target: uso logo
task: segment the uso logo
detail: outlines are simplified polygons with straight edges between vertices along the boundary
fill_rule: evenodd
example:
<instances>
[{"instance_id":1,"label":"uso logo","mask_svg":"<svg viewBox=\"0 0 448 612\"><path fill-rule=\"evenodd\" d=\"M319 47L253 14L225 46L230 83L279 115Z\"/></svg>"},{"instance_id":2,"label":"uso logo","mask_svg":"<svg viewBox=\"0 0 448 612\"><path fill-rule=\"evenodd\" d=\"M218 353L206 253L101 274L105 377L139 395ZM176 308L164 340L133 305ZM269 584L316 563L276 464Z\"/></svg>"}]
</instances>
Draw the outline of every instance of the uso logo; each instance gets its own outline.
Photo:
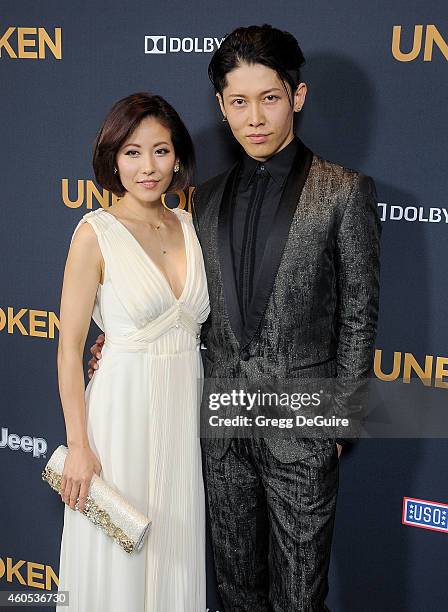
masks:
<instances>
[{"instance_id":1,"label":"uso logo","mask_svg":"<svg viewBox=\"0 0 448 612\"><path fill-rule=\"evenodd\" d=\"M402 524L416 527L448 533L448 504L434 502L412 498L404 497L403 502Z\"/></svg>"}]
</instances>

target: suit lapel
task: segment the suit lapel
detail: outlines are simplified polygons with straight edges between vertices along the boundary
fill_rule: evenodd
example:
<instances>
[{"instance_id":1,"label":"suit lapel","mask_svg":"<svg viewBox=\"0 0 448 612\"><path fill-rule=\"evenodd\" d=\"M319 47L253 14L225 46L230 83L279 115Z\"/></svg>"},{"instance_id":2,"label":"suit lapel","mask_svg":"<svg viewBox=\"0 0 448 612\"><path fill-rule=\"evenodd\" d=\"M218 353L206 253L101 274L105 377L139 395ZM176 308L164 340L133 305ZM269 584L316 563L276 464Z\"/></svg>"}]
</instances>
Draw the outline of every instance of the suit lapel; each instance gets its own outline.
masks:
<instances>
[{"instance_id":1,"label":"suit lapel","mask_svg":"<svg viewBox=\"0 0 448 612\"><path fill-rule=\"evenodd\" d=\"M272 230L269 235L263 256L256 286L241 340L241 349L249 344L257 331L268 304L283 253L288 237L293 217L299 202L302 191L308 175L312 160L313 154L301 141L300 146L287 179L276 214Z\"/></svg>"},{"instance_id":2,"label":"suit lapel","mask_svg":"<svg viewBox=\"0 0 448 612\"><path fill-rule=\"evenodd\" d=\"M234 192L239 171L239 164L236 164L227 176L219 209L218 222L218 250L225 303L231 326L236 337L239 342L242 332L242 319L237 292L236 281L234 272L232 247L230 239L231 233L232 212L234 201Z\"/></svg>"}]
</instances>

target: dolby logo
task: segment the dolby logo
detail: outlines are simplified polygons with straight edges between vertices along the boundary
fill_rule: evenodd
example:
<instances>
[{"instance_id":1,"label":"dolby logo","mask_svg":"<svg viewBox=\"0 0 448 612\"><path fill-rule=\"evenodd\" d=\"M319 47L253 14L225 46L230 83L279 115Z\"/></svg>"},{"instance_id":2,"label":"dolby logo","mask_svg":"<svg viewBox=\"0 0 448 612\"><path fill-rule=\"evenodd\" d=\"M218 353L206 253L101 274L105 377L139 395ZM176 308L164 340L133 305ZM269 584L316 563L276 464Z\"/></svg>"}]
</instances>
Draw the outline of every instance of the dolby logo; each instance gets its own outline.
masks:
<instances>
[{"instance_id":1,"label":"dolby logo","mask_svg":"<svg viewBox=\"0 0 448 612\"><path fill-rule=\"evenodd\" d=\"M197 37L171 37L164 35L147 35L145 38L145 54L189 53L212 53L221 46L224 38L208 37L199 38Z\"/></svg>"}]
</instances>

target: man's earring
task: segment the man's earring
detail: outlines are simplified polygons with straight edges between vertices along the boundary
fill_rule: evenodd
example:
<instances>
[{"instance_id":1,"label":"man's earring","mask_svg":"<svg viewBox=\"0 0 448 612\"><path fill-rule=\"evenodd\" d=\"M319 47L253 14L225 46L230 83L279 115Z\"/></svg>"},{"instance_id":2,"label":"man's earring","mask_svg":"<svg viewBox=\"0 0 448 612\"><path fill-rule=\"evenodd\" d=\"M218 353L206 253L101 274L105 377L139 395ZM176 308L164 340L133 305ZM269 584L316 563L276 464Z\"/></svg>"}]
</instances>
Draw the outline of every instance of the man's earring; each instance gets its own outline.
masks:
<instances>
[{"instance_id":1,"label":"man's earring","mask_svg":"<svg viewBox=\"0 0 448 612\"><path fill-rule=\"evenodd\" d=\"M117 172L117 168L115 166L114 168L114 174L118 173Z\"/></svg>"},{"instance_id":2,"label":"man's earring","mask_svg":"<svg viewBox=\"0 0 448 612\"><path fill-rule=\"evenodd\" d=\"M180 168L179 162L177 160L175 164L173 171L174 169L174 173L175 173L179 172Z\"/></svg>"}]
</instances>

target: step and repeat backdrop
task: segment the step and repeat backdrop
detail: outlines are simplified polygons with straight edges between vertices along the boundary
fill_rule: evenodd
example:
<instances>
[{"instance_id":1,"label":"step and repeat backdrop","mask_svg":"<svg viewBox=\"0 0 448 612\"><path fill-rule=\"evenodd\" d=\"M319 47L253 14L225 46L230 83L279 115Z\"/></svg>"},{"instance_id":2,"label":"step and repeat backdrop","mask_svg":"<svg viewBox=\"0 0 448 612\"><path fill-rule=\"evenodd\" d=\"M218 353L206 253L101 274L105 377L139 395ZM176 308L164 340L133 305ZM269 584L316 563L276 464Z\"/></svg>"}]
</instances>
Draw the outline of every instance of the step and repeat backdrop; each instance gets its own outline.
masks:
<instances>
[{"instance_id":1,"label":"step and repeat backdrop","mask_svg":"<svg viewBox=\"0 0 448 612\"><path fill-rule=\"evenodd\" d=\"M399 414L404 426L392 435L362 440L347 450L341 460L341 481L331 568L329 606L335 612L355 612L443 610L446 606L448 538L448 432L430 419L448 410L448 203L447 199L448 5L442 0L427 4L414 0L367 2L322 0L273 3L266 0L171 2L141 0L76 2L3 0L0 9L1 132L0 249L0 405L0 591L57 589L63 505L40 476L52 450L66 439L58 392L56 364L59 301L63 269L71 234L81 216L90 210L111 205L113 196L95 183L91 165L92 144L103 117L115 101L137 90L160 94L176 107L193 136L198 160L196 184L226 169L238 153L223 122L207 77L207 64L227 33L239 25L269 23L292 32L299 40L307 61L303 76L310 90L296 129L303 141L319 155L371 175L377 184L379 212L383 226L380 324L376 347L374 404L384 409L383 422ZM208 607L211 612L222 610L216 590L212 559L208 542ZM189 207L191 189L170 198L169 206ZM92 325L87 346L99 331Z\"/></svg>"}]
</instances>

